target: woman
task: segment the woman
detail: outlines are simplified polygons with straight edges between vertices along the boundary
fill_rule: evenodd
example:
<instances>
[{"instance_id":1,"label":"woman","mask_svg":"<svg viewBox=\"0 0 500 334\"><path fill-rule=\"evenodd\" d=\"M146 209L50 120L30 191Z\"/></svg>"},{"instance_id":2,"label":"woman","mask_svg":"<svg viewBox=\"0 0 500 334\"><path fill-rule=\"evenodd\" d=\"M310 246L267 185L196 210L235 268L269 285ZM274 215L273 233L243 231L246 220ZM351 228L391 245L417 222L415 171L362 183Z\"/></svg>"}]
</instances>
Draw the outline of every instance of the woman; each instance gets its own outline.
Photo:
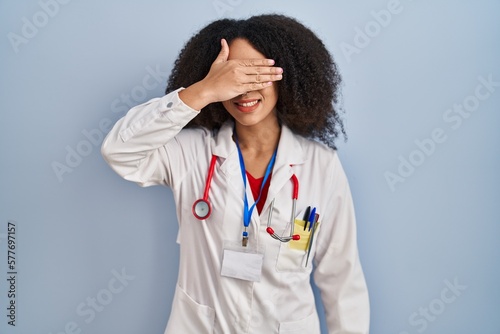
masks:
<instances>
[{"instance_id":1,"label":"woman","mask_svg":"<svg viewBox=\"0 0 500 334\"><path fill-rule=\"evenodd\" d=\"M165 95L133 108L116 124L103 143L102 152L106 160L119 175L142 186L164 184L173 190L179 224L180 263L178 281L170 317L165 333L319 333L320 329L310 278L314 266L314 279L321 292L330 333L367 333L369 325L368 293L358 256L354 212L349 187L332 142L344 128L333 103L337 101L340 78L335 65L324 45L310 30L293 19L278 15L262 15L243 20L219 20L206 26L186 44L175 63Z\"/></svg>"}]
</instances>

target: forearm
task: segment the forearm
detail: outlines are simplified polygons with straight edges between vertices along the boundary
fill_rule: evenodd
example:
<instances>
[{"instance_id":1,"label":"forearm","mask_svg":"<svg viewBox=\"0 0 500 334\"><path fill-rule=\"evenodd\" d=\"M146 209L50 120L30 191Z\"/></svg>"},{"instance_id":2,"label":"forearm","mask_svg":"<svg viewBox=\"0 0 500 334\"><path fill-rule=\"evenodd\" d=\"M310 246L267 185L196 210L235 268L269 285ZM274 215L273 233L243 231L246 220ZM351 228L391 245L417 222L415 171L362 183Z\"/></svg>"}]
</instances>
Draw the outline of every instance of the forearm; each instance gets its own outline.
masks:
<instances>
[{"instance_id":1,"label":"forearm","mask_svg":"<svg viewBox=\"0 0 500 334\"><path fill-rule=\"evenodd\" d=\"M156 98L133 108L122 118L114 126L103 142L101 150L103 157L112 168L121 176L131 181L137 182L143 185L149 185L145 181L151 178L153 174L157 172L154 165L159 163L160 159L159 155L163 154L161 150L164 145L177 135L188 122L199 113L185 105L175 91L161 98Z\"/></svg>"},{"instance_id":2,"label":"forearm","mask_svg":"<svg viewBox=\"0 0 500 334\"><path fill-rule=\"evenodd\" d=\"M358 253L356 227L356 222L353 203L348 183L343 170L338 163L331 181L335 189L329 202L331 211L324 215L332 218L327 222L322 222L322 233L318 239L318 246L315 258L316 265L314 275L315 282L320 290L325 310L330 334L367 334L369 330L370 312L368 292Z\"/></svg>"},{"instance_id":3,"label":"forearm","mask_svg":"<svg viewBox=\"0 0 500 334\"><path fill-rule=\"evenodd\" d=\"M352 258L344 261L342 271L338 276L334 276L329 272L325 272L321 269L316 269L315 278L315 282L321 292L321 298L324 306L328 328L330 334L369 334L370 314L369 299L368 292L364 276L357 255Z\"/></svg>"}]
</instances>

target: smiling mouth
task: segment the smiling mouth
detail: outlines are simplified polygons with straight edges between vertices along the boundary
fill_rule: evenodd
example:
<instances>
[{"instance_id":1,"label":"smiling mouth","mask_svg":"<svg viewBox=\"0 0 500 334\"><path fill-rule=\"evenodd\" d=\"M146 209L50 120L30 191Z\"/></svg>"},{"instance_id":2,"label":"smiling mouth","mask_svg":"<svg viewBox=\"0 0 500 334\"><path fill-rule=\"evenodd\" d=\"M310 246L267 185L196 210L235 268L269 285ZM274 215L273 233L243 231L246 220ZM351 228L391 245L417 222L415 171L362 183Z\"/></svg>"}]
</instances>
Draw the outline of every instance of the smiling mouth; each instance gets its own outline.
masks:
<instances>
[{"instance_id":1,"label":"smiling mouth","mask_svg":"<svg viewBox=\"0 0 500 334\"><path fill-rule=\"evenodd\" d=\"M255 105L260 101L258 100L253 100L255 101L247 102L240 102L238 103L239 102L235 103L240 106L247 107L251 107Z\"/></svg>"},{"instance_id":2,"label":"smiling mouth","mask_svg":"<svg viewBox=\"0 0 500 334\"><path fill-rule=\"evenodd\" d=\"M254 110L258 107L261 100L257 99L253 100L242 100L234 102L235 105L238 110L242 112L250 112Z\"/></svg>"}]
</instances>

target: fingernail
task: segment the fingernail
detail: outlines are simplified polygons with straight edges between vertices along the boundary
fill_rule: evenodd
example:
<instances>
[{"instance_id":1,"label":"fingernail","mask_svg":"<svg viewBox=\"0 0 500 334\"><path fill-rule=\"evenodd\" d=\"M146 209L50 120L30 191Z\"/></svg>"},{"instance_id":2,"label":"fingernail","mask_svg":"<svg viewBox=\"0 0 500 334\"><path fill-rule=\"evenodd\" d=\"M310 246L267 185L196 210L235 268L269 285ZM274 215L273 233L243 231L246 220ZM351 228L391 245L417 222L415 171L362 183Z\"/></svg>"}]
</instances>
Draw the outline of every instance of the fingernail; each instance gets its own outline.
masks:
<instances>
[{"instance_id":1,"label":"fingernail","mask_svg":"<svg viewBox=\"0 0 500 334\"><path fill-rule=\"evenodd\" d=\"M275 61L271 59L269 60L268 61L269 66L270 65L274 65L275 63Z\"/></svg>"}]
</instances>

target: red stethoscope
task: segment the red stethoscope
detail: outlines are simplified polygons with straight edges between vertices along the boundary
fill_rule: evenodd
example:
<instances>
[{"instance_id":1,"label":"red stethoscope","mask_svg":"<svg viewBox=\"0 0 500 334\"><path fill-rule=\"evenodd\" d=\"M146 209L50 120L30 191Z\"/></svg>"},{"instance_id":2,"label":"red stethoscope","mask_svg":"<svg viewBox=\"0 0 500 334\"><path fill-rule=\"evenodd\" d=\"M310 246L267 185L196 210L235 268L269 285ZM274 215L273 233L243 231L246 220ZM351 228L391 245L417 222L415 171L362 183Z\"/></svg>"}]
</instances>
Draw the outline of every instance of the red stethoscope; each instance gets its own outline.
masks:
<instances>
[{"instance_id":1,"label":"red stethoscope","mask_svg":"<svg viewBox=\"0 0 500 334\"><path fill-rule=\"evenodd\" d=\"M210 166L207 177L206 182L203 198L196 200L193 205L192 210L193 214L197 219L202 220L207 219L210 215L212 210L210 202L208 200L209 191L214 171L217 158L215 155L212 155Z\"/></svg>"},{"instance_id":2,"label":"red stethoscope","mask_svg":"<svg viewBox=\"0 0 500 334\"><path fill-rule=\"evenodd\" d=\"M296 204L298 197L299 183L297 178L294 173L291 178L293 184L292 207L292 212L289 224L290 226L290 232L289 236L280 236L276 234L271 226L272 216L274 205L275 198L272 200L268 218L267 226L266 230L273 238L282 242L288 242L292 240L300 240L300 234L294 234L294 230L296 211Z\"/></svg>"},{"instance_id":3,"label":"red stethoscope","mask_svg":"<svg viewBox=\"0 0 500 334\"><path fill-rule=\"evenodd\" d=\"M266 230L271 237L282 242L288 242L292 240L300 240L300 234L294 234L294 223L296 212L296 203L298 198L299 184L298 179L294 173L291 178L293 184L292 205L292 211L289 226L290 224L290 234L287 236L281 236L277 235L271 226L273 207L274 209L274 198L272 202L268 218L267 226ZM212 155L210 165L207 176L203 198L196 200L192 207L193 214L197 219L202 220L206 219L211 215L212 207L208 199L210 187L214 172L217 159L216 155Z\"/></svg>"}]
</instances>

